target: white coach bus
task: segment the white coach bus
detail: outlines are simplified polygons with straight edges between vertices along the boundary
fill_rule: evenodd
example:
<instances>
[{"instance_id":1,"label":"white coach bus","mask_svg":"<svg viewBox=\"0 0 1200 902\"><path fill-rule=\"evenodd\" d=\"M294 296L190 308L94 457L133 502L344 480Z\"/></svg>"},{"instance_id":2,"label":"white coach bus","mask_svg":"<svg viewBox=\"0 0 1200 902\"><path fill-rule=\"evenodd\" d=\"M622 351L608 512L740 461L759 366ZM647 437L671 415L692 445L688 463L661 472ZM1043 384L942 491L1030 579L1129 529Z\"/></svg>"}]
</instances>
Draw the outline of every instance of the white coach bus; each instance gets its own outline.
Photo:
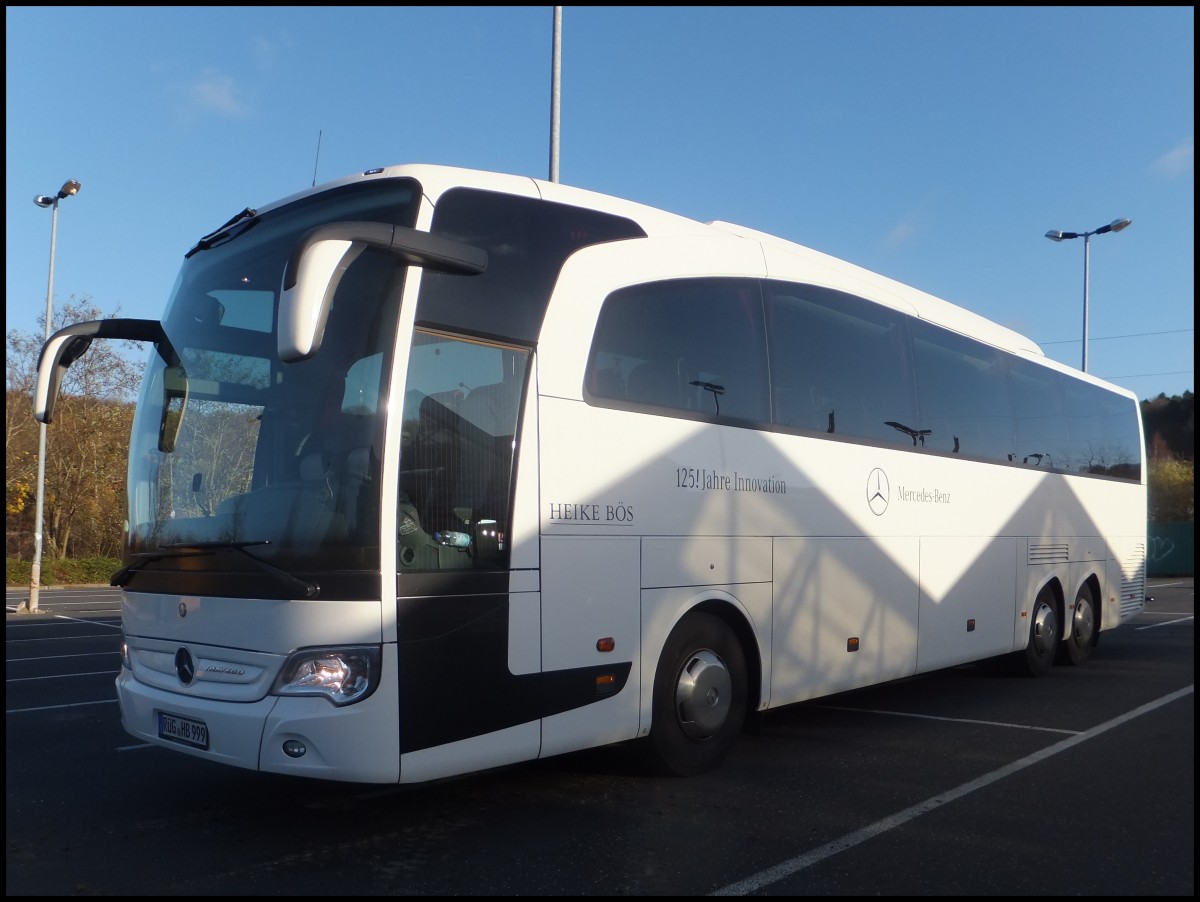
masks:
<instances>
[{"instance_id":1,"label":"white coach bus","mask_svg":"<svg viewBox=\"0 0 1200 902\"><path fill-rule=\"evenodd\" d=\"M135 737L205 759L263 771L371 783L415 783L602 745L636 740L659 770L687 776L717 766L748 722L770 708L1002 655L1034 674L1086 659L1101 636L1143 608L1147 509L1141 420L1135 395L1046 359L1032 341L954 305L818 252L726 222L702 223L633 203L530 178L421 164L367 171L236 216L189 249L161 321L116 319L67 326L44 347L34 414L49 423L64 371L97 336L152 342L130 439L126 565L112 580L123 589L123 662L116 684L124 728Z\"/></svg>"}]
</instances>

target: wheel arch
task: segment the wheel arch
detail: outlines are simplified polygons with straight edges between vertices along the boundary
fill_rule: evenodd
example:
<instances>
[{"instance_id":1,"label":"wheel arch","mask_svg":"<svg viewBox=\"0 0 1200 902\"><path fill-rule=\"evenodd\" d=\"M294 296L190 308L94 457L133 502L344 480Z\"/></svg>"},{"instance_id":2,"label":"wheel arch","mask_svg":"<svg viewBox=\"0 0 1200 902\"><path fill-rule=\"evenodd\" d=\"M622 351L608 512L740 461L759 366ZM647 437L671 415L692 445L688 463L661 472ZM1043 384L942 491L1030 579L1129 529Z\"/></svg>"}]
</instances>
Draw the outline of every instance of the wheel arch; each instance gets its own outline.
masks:
<instances>
[{"instance_id":1,"label":"wheel arch","mask_svg":"<svg viewBox=\"0 0 1200 902\"><path fill-rule=\"evenodd\" d=\"M1058 575L1052 573L1047 575L1045 579L1036 584L1028 600L1028 604L1032 607L1043 594L1048 591L1052 596L1058 618L1060 639L1064 637L1066 628L1064 624L1066 609L1066 598L1063 585Z\"/></svg>"},{"instance_id":2,"label":"wheel arch","mask_svg":"<svg viewBox=\"0 0 1200 902\"><path fill-rule=\"evenodd\" d=\"M701 612L711 614L720 618L732 629L741 646L746 665L747 679L747 713L755 712L759 709L762 696L763 668L761 649L755 632L745 611L730 599L722 597L707 597L691 607L683 614L680 620L694 612Z\"/></svg>"}]
</instances>

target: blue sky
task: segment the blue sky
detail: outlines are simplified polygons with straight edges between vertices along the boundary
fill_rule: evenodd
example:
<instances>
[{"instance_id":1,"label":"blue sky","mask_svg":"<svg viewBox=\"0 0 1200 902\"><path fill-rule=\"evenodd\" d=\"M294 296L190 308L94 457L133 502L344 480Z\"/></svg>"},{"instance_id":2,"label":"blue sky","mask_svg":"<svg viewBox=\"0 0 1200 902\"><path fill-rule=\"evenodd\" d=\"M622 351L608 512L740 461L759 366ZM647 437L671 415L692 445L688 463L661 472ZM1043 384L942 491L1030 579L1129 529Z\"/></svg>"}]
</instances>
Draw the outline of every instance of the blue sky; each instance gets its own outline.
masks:
<instances>
[{"instance_id":1,"label":"blue sky","mask_svg":"<svg viewBox=\"0 0 1200 902\"><path fill-rule=\"evenodd\" d=\"M1134 221L1126 231L1091 238L1089 370L1147 398L1194 389L1194 7L1042 8L566 7L562 16L560 181L657 206L701 220L723 219L780 235L936 294L1029 335L1052 357L1078 367L1081 357L1084 241L1047 241L1047 229L1083 232L1123 217ZM59 208L54 291L56 305L87 298L107 313L157 319L186 249L237 212L367 168L410 162L444 163L546 178L549 171L553 7L6 7L6 328L39 334L46 300L51 214L31 201L77 178L83 189Z\"/></svg>"}]
</instances>

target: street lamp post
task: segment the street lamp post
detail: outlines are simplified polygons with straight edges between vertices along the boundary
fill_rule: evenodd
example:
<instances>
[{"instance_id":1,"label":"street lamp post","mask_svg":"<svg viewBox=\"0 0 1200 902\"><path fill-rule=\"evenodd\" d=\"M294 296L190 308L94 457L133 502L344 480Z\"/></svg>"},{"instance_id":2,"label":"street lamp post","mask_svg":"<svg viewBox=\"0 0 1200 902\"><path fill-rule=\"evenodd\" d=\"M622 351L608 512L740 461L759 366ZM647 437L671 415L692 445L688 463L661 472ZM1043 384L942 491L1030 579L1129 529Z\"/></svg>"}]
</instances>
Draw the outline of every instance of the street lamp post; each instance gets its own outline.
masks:
<instances>
[{"instance_id":1,"label":"street lamp post","mask_svg":"<svg viewBox=\"0 0 1200 902\"><path fill-rule=\"evenodd\" d=\"M1088 369L1088 329L1089 307L1089 276L1090 236L1121 231L1131 224L1131 219L1119 219L1091 231L1081 232L1066 232L1055 230L1046 232L1045 237L1056 242L1082 237L1084 241L1084 278L1083 301L1083 341L1081 370L1086 373Z\"/></svg>"},{"instance_id":2,"label":"street lamp post","mask_svg":"<svg viewBox=\"0 0 1200 902\"><path fill-rule=\"evenodd\" d=\"M549 180L554 183L559 181L560 110L561 98L561 26L562 6L554 6L553 11L552 45L551 100L551 126Z\"/></svg>"},{"instance_id":3,"label":"street lamp post","mask_svg":"<svg viewBox=\"0 0 1200 902\"><path fill-rule=\"evenodd\" d=\"M30 593L25 609L25 613L34 613L38 611L43 543L43 522L47 427L45 423L39 425L39 443L36 490L36 506L34 530L34 555L31 570ZM49 267L45 322L45 338L49 339L52 329L53 291L58 207L61 200L77 194L82 186L79 181L72 179L66 181L56 196L38 195L33 200L40 207L52 209Z\"/></svg>"}]
</instances>

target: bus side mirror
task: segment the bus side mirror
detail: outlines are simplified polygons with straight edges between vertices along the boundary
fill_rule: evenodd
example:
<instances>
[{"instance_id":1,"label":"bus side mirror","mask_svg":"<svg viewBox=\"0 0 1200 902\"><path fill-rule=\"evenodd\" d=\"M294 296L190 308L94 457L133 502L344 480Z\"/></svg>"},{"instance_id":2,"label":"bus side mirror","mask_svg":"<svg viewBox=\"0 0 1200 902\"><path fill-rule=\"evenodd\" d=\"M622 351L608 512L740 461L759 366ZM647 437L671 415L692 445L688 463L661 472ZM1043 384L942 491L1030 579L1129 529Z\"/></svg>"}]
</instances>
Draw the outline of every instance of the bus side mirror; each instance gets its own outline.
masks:
<instances>
[{"instance_id":1,"label":"bus side mirror","mask_svg":"<svg viewBox=\"0 0 1200 902\"><path fill-rule=\"evenodd\" d=\"M52 420L54 407L65 375L70 366L88 350L92 339L86 336L65 334L60 333L50 338L44 346L39 359L34 404L34 415L36 420L44 424L49 424Z\"/></svg>"},{"instance_id":2,"label":"bus side mirror","mask_svg":"<svg viewBox=\"0 0 1200 902\"><path fill-rule=\"evenodd\" d=\"M62 328L49 337L43 347L39 358L34 397L34 417L38 422L49 424L52 420L54 407L65 375L70 366L87 351L93 338L103 338L134 341L149 341L154 343L159 354L169 366L178 362L175 352L167 338L159 321L114 318L76 323Z\"/></svg>"},{"instance_id":3,"label":"bus side mirror","mask_svg":"<svg viewBox=\"0 0 1200 902\"><path fill-rule=\"evenodd\" d=\"M314 356L319 352L332 299L346 270L368 246L384 250L410 265L423 267L438 272L471 275L481 273L487 268L487 253L477 248L426 232L381 222L335 222L312 229L302 237L293 250L285 266L279 301L277 351L282 362L295 362Z\"/></svg>"},{"instance_id":4,"label":"bus side mirror","mask_svg":"<svg viewBox=\"0 0 1200 902\"><path fill-rule=\"evenodd\" d=\"M333 296L345 271L365 248L363 244L356 246L349 240L323 239L309 232L309 239L301 242L288 260L279 302L277 348L280 359L285 362L296 362L315 355L320 349L326 323Z\"/></svg>"}]
</instances>

